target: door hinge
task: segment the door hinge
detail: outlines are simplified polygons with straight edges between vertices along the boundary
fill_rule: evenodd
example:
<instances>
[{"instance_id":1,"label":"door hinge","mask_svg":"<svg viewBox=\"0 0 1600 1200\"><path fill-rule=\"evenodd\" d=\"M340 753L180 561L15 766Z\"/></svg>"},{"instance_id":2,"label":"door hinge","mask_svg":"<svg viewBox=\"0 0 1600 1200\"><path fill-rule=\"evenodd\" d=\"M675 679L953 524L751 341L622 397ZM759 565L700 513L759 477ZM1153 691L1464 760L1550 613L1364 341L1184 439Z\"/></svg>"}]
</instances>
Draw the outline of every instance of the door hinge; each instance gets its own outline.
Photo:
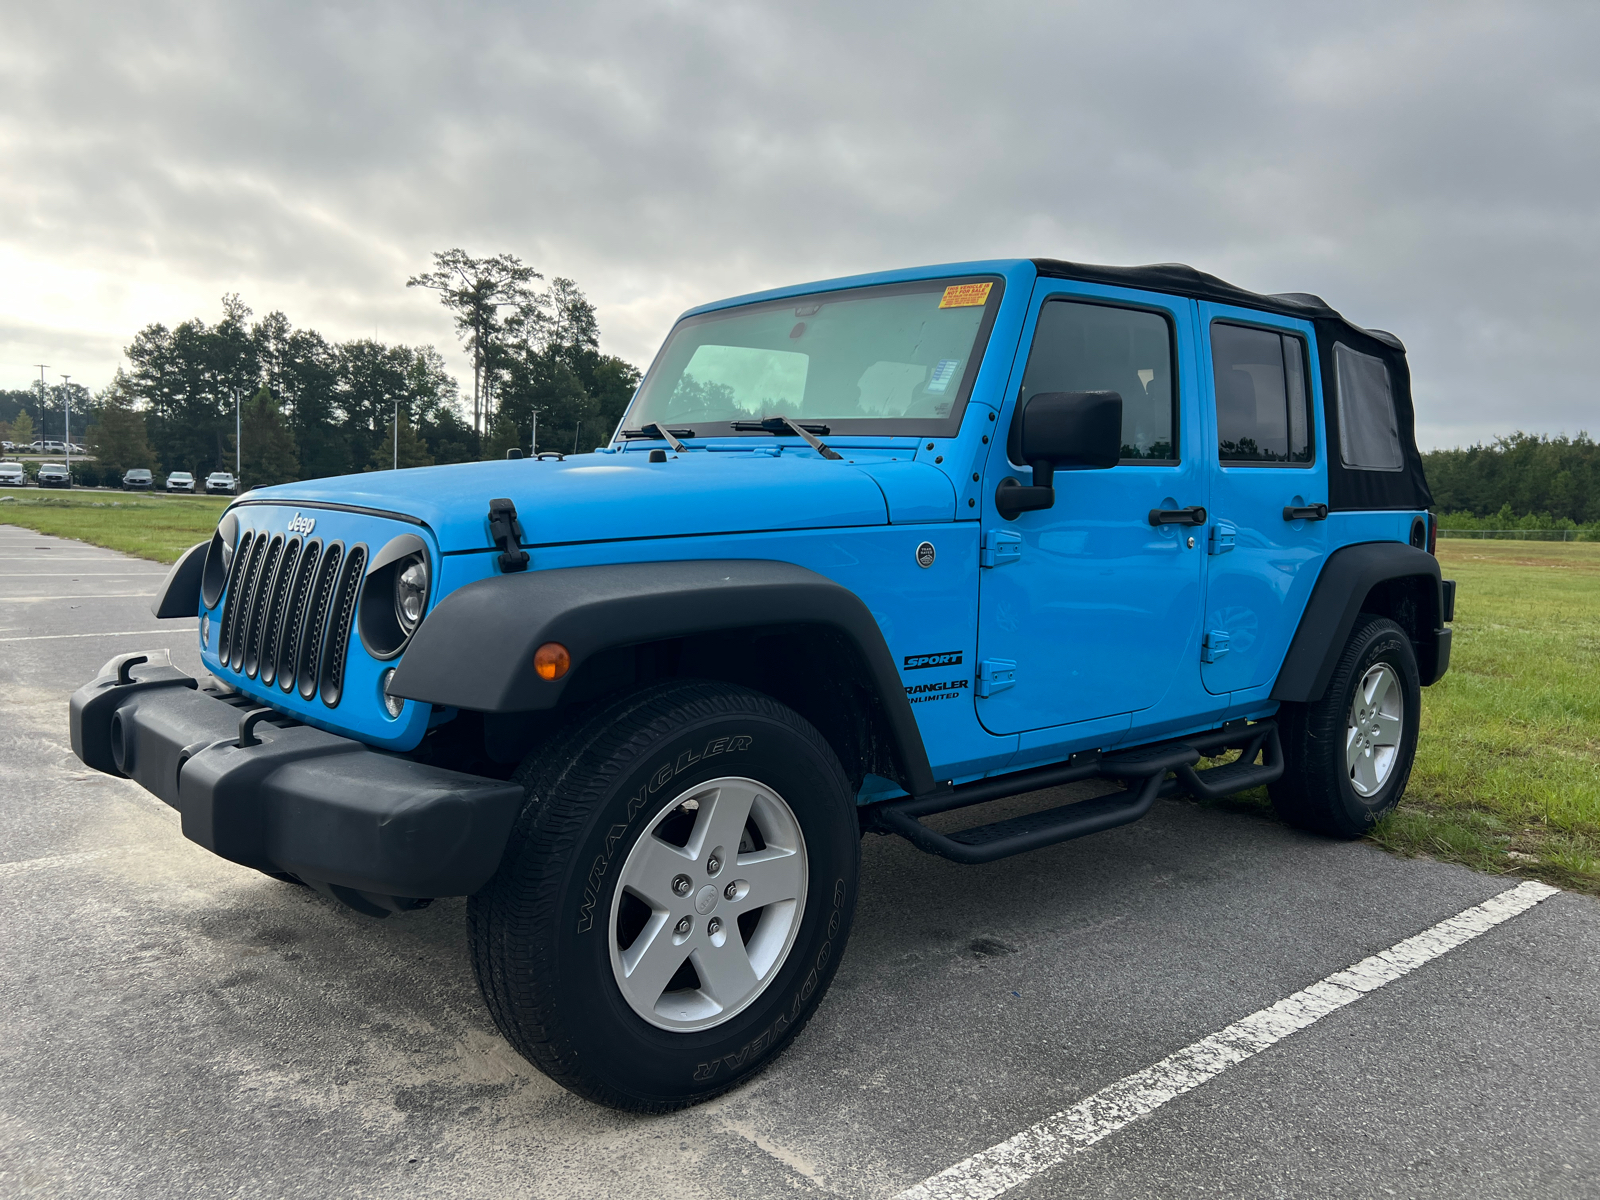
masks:
<instances>
[{"instance_id":1,"label":"door hinge","mask_svg":"<svg viewBox=\"0 0 1600 1200\"><path fill-rule=\"evenodd\" d=\"M1228 631L1212 630L1207 633L1202 641L1201 659L1202 663L1214 663L1218 661L1228 653L1230 646L1230 635Z\"/></svg>"},{"instance_id":2,"label":"door hinge","mask_svg":"<svg viewBox=\"0 0 1600 1200\"><path fill-rule=\"evenodd\" d=\"M981 698L987 698L999 692L1012 688L1015 684L1016 669L1017 665L1014 660L992 659L979 662L977 674L977 695Z\"/></svg>"},{"instance_id":3,"label":"door hinge","mask_svg":"<svg viewBox=\"0 0 1600 1200\"><path fill-rule=\"evenodd\" d=\"M1020 534L1006 530L993 529L985 531L979 560L982 567L996 567L1020 561L1022 550L1022 540Z\"/></svg>"},{"instance_id":4,"label":"door hinge","mask_svg":"<svg viewBox=\"0 0 1600 1200\"><path fill-rule=\"evenodd\" d=\"M1231 551L1235 548L1237 528L1230 522L1219 519L1210 526L1209 535L1209 554L1214 555L1224 554Z\"/></svg>"}]
</instances>

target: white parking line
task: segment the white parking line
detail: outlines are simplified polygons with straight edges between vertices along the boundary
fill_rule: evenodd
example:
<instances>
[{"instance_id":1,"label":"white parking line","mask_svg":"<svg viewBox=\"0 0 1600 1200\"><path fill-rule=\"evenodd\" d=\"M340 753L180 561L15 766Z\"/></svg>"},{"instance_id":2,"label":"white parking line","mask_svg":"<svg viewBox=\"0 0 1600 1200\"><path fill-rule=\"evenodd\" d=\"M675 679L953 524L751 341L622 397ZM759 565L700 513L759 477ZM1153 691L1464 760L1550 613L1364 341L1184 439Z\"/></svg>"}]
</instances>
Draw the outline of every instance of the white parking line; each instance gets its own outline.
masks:
<instances>
[{"instance_id":1,"label":"white parking line","mask_svg":"<svg viewBox=\"0 0 1600 1200\"><path fill-rule=\"evenodd\" d=\"M144 577L153 578L158 574L165 575L164 571L144 571L90 572L85 571L49 572L8 572L0 573L0 579L41 578L57 578L64 577L73 579L94 577L121 578L139 578Z\"/></svg>"},{"instance_id":2,"label":"white parking line","mask_svg":"<svg viewBox=\"0 0 1600 1200\"><path fill-rule=\"evenodd\" d=\"M165 637L170 634L198 633L198 627L164 628L158 630L114 631L95 633L21 636L0 638L0 643L104 637L149 636L158 636Z\"/></svg>"},{"instance_id":3,"label":"white parking line","mask_svg":"<svg viewBox=\"0 0 1600 1200\"><path fill-rule=\"evenodd\" d=\"M990 1200L1028 1181L1286 1037L1399 978L1558 893L1559 889L1529 880L1245 1018L1110 1086L999 1144L963 1160L899 1194L895 1200Z\"/></svg>"},{"instance_id":4,"label":"white parking line","mask_svg":"<svg viewBox=\"0 0 1600 1200\"><path fill-rule=\"evenodd\" d=\"M119 598L152 598L156 593L82 593L78 594L33 596L0 596L0 603L7 602L25 603L48 601Z\"/></svg>"}]
</instances>

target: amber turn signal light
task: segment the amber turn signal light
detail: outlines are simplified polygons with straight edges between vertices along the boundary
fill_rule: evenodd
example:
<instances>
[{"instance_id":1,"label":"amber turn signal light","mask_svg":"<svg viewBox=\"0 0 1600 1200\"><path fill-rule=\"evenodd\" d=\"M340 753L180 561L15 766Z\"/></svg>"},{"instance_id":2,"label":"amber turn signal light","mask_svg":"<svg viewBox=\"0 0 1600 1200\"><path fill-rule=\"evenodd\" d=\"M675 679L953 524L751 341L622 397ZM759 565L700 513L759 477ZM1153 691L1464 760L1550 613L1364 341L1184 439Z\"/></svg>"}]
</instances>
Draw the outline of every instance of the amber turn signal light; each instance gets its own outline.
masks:
<instances>
[{"instance_id":1,"label":"amber turn signal light","mask_svg":"<svg viewBox=\"0 0 1600 1200\"><path fill-rule=\"evenodd\" d=\"M564 677L570 669L571 659L567 648L559 643L549 642L540 646L534 653L534 668L539 677L548 681L553 681Z\"/></svg>"}]
</instances>

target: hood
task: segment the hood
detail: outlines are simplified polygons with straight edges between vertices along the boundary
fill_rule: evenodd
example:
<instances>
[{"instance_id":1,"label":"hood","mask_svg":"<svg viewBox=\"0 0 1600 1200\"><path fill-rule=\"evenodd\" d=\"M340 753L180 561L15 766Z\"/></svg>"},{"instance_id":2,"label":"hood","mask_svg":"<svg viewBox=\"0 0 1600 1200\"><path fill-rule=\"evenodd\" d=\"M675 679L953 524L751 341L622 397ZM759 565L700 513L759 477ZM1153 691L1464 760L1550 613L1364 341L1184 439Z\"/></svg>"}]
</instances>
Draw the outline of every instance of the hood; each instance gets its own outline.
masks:
<instances>
[{"instance_id":1,"label":"hood","mask_svg":"<svg viewBox=\"0 0 1600 1200\"><path fill-rule=\"evenodd\" d=\"M954 515L955 491L943 472L929 465L884 456L858 464L824 460L806 451L741 448L733 453L696 450L652 464L644 452L580 455L563 460L506 460L376 472L282 485L252 491L247 498L285 504L331 504L407 514L430 526L444 551L489 547L487 515L490 498L509 497L515 503L528 546L778 530L880 525L896 520L952 520Z\"/></svg>"}]
</instances>

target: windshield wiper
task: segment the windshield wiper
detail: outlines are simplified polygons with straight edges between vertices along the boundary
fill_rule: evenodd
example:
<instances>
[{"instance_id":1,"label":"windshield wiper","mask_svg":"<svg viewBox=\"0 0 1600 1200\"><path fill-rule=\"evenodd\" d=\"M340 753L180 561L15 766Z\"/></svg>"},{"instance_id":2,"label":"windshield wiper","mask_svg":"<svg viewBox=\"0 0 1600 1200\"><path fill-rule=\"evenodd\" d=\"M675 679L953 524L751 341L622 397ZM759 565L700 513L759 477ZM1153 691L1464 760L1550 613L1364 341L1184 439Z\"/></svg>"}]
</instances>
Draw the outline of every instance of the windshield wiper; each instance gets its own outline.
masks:
<instances>
[{"instance_id":1,"label":"windshield wiper","mask_svg":"<svg viewBox=\"0 0 1600 1200\"><path fill-rule=\"evenodd\" d=\"M824 424L803 425L785 416L780 415L757 421L734 421L729 424L735 431L766 432L779 436L790 430L805 441L825 459L841 460L842 456L821 442L815 433L827 434L831 432L830 427Z\"/></svg>"},{"instance_id":2,"label":"windshield wiper","mask_svg":"<svg viewBox=\"0 0 1600 1200\"><path fill-rule=\"evenodd\" d=\"M667 441L674 451L681 453L687 448L678 439L682 437L695 437L695 430L687 428L670 429L657 422L650 422L635 430L623 429L620 436L627 439L644 438Z\"/></svg>"}]
</instances>

